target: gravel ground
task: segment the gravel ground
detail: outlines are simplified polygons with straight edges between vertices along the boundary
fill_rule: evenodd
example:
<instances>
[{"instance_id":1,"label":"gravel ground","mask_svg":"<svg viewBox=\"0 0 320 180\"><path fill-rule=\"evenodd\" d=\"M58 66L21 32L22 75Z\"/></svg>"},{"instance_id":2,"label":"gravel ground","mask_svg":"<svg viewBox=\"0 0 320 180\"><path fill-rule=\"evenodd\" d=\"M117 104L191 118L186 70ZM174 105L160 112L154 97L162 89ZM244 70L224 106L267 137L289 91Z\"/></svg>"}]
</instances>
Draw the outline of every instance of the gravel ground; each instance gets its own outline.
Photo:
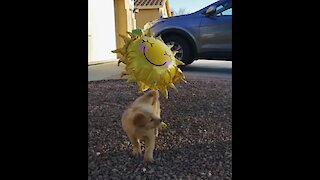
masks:
<instances>
[{"instance_id":1,"label":"gravel ground","mask_svg":"<svg viewBox=\"0 0 320 180\"><path fill-rule=\"evenodd\" d=\"M154 162L150 163L143 162L143 157L135 158L131 155L131 147L127 137L121 128L120 118L122 113L129 104L139 96L136 85L127 83L126 80L111 80L91 82L88 83L88 134L89 138L88 147L88 180L117 179L214 179L219 180L232 179L232 102L231 79L215 78L201 80L188 80L187 84L176 84L179 93L169 88L169 99L165 99L162 95L160 98L162 113L162 117L168 125L168 129L159 132L156 147L154 154Z\"/></svg>"}]
</instances>

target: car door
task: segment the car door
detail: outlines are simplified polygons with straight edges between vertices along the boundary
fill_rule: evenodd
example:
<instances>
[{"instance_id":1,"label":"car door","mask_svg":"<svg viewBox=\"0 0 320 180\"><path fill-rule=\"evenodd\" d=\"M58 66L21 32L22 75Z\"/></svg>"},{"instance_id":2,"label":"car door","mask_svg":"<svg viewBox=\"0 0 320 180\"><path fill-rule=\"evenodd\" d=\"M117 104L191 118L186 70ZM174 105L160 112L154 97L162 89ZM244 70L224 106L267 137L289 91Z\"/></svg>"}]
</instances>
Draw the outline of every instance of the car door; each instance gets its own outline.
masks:
<instances>
[{"instance_id":1,"label":"car door","mask_svg":"<svg viewBox=\"0 0 320 180\"><path fill-rule=\"evenodd\" d=\"M225 3L226 4L221 4L216 7L216 13L208 16L203 15L200 25L199 32L200 42L200 46L198 51L201 53L211 53L215 54L220 53L232 53L232 5Z\"/></svg>"}]
</instances>

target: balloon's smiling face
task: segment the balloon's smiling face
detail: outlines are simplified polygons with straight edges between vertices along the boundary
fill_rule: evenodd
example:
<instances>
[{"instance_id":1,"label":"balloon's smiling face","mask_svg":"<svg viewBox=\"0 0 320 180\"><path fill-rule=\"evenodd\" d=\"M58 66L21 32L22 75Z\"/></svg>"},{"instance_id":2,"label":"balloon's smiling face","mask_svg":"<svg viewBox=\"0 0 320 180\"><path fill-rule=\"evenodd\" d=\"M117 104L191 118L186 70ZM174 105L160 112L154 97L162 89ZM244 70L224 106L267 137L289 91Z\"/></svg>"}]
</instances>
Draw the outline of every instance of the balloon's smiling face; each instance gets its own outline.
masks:
<instances>
[{"instance_id":1,"label":"balloon's smiling face","mask_svg":"<svg viewBox=\"0 0 320 180\"><path fill-rule=\"evenodd\" d=\"M174 58L172 51L169 48L169 47L159 40L157 40L157 39L144 36L141 40L143 40L142 41L139 47L140 52L142 52L146 60L147 61L151 64L155 66L164 66L167 68L171 65L172 59L173 58Z\"/></svg>"}]
</instances>

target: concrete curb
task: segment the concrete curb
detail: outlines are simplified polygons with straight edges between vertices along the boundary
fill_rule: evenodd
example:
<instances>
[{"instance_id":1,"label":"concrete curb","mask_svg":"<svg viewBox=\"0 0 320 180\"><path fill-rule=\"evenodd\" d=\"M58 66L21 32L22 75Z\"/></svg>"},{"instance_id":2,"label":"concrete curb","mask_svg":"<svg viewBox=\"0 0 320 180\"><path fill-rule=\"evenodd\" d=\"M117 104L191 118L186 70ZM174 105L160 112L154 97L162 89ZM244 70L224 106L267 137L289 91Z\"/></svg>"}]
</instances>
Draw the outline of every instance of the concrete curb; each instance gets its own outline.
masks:
<instances>
[{"instance_id":1,"label":"concrete curb","mask_svg":"<svg viewBox=\"0 0 320 180\"><path fill-rule=\"evenodd\" d=\"M99 65L109 63L113 63L118 61L118 59L114 59L114 60L103 61L99 61L89 62L88 65L89 66Z\"/></svg>"}]
</instances>

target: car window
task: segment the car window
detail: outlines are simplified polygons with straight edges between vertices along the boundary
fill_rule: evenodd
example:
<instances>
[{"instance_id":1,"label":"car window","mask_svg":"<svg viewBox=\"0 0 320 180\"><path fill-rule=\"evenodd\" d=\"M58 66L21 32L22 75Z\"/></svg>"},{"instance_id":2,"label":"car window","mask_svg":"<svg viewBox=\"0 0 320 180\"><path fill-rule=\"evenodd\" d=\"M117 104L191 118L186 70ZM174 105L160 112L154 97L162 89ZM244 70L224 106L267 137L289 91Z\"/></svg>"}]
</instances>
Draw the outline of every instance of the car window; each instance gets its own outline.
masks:
<instances>
[{"instance_id":1,"label":"car window","mask_svg":"<svg viewBox=\"0 0 320 180\"><path fill-rule=\"evenodd\" d=\"M222 8L223 10L223 5L222 4L216 7L216 12L220 12L221 10Z\"/></svg>"},{"instance_id":2,"label":"car window","mask_svg":"<svg viewBox=\"0 0 320 180\"><path fill-rule=\"evenodd\" d=\"M227 9L217 14L217 16L223 16L228 15L232 15L232 8L228 8L230 9Z\"/></svg>"}]
</instances>

